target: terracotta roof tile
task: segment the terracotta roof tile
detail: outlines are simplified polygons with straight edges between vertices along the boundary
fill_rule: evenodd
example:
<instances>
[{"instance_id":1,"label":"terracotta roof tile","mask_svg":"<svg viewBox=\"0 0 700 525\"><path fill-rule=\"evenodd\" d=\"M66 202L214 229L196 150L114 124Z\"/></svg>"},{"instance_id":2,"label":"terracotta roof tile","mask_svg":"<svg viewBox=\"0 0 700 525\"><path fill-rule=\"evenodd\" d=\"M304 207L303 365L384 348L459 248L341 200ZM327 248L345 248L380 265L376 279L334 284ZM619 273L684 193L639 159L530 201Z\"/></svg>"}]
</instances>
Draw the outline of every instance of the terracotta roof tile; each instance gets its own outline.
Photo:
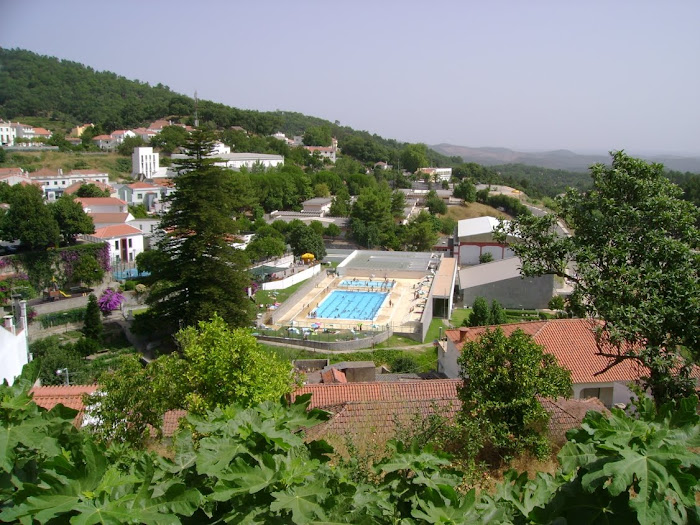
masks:
<instances>
[{"instance_id":1,"label":"terracotta roof tile","mask_svg":"<svg viewBox=\"0 0 700 525\"><path fill-rule=\"evenodd\" d=\"M158 186L148 182L134 182L136 183L129 184L128 187L132 189L150 189L157 190Z\"/></svg>"},{"instance_id":2,"label":"terracotta roof tile","mask_svg":"<svg viewBox=\"0 0 700 525\"><path fill-rule=\"evenodd\" d=\"M121 224L125 223L129 216L129 213L125 212L119 213L94 213L92 212L88 214L93 220L93 223L98 227L102 227L114 224Z\"/></svg>"},{"instance_id":3,"label":"terracotta roof tile","mask_svg":"<svg viewBox=\"0 0 700 525\"><path fill-rule=\"evenodd\" d=\"M93 234L90 234L90 236L103 239L108 239L131 235L141 235L144 233L137 228L127 224L116 224L97 229Z\"/></svg>"},{"instance_id":4,"label":"terracotta roof tile","mask_svg":"<svg viewBox=\"0 0 700 525\"><path fill-rule=\"evenodd\" d=\"M307 385L300 388L291 395L293 400L298 396L308 393L312 394L310 408L321 408L335 406L350 402L387 401L410 401L432 399L456 399L458 385L462 383L460 379L444 379L442 380L431 380L405 381L393 383L389 382L379 382L320 384Z\"/></svg>"},{"instance_id":5,"label":"terracotta roof tile","mask_svg":"<svg viewBox=\"0 0 700 525\"><path fill-rule=\"evenodd\" d=\"M84 206L110 206L108 205L117 206L123 206L127 205L126 201L117 198L111 197L90 197L86 198L80 198L74 199L80 203Z\"/></svg>"},{"instance_id":6,"label":"terracotta roof tile","mask_svg":"<svg viewBox=\"0 0 700 525\"><path fill-rule=\"evenodd\" d=\"M633 381L642 376L640 368L630 360L626 360L599 375L594 375L608 366L608 358L596 354L598 349L594 332L597 322L589 319L555 319L553 320L506 324L499 326L507 336L519 328L529 335L549 353L555 355L560 365L571 370L573 384ZM445 334L460 352L466 341L476 341L488 329L494 330L496 326L484 327L462 328L458 330L448 330ZM460 334L464 334L464 340L460 342Z\"/></svg>"}]
</instances>

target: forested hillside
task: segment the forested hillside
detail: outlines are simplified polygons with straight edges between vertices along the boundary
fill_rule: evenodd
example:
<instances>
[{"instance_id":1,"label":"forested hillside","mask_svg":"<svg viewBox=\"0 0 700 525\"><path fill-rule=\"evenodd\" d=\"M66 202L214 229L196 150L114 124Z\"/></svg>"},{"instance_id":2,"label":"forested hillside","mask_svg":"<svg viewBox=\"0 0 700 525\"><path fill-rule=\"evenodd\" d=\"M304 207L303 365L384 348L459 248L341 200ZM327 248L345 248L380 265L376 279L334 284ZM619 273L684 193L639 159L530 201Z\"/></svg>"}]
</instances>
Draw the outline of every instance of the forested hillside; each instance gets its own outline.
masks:
<instances>
[{"instance_id":1,"label":"forested hillside","mask_svg":"<svg viewBox=\"0 0 700 525\"><path fill-rule=\"evenodd\" d=\"M160 83L153 87L147 83L131 80L111 72L101 72L75 62L41 55L22 49L0 49L0 118L7 120L22 118L30 124L34 122L55 132L67 133L73 125L91 122L106 132L141 126L165 117L193 125L195 103L192 97L176 93ZM314 117L294 112L264 112L245 110L206 100L198 100L199 122L206 128L224 130L238 125L252 134L250 138L237 136L235 142L248 144L250 151L286 153L260 139L281 130L288 136L303 135L311 129L322 129L325 134L337 137L342 153L369 166L381 160L396 167L410 170L422 166L453 167L455 176L460 179L468 175L476 182L511 185L534 197L555 196L569 187L584 189L590 184L589 174L517 164L508 164L486 167L473 163L464 163L461 157L444 155L421 144L411 145ZM669 177L684 188L688 200L700 203L700 174L670 172Z\"/></svg>"}]
</instances>

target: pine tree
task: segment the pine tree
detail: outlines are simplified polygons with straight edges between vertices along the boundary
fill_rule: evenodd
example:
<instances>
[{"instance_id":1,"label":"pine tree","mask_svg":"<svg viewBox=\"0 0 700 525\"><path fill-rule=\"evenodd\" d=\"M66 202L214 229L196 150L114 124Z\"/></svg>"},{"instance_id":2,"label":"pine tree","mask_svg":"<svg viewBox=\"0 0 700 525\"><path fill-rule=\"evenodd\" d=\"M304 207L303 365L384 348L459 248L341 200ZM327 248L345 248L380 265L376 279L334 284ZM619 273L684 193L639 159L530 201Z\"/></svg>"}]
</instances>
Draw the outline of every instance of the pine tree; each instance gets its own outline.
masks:
<instances>
[{"instance_id":1,"label":"pine tree","mask_svg":"<svg viewBox=\"0 0 700 525\"><path fill-rule=\"evenodd\" d=\"M96 296L93 294L89 294L84 321L83 333L86 338L99 342L102 338L103 328L101 317L101 313L98 305Z\"/></svg>"},{"instance_id":2,"label":"pine tree","mask_svg":"<svg viewBox=\"0 0 700 525\"><path fill-rule=\"evenodd\" d=\"M232 326L240 327L249 325L253 315L252 306L245 293L249 280L246 270L248 261L245 253L230 246L237 231L235 220L236 208L235 176L232 171L215 165L216 159L210 156L214 145L214 134L196 129L185 144L186 159L177 161L179 174L175 181L176 191L170 199L170 209L163 217L161 225L166 234L158 244L158 248L164 254L163 261L154 270L153 275L160 283L152 289L148 300L152 319L157 319L159 326L173 330L181 326L191 326L202 320L207 321L216 313Z\"/></svg>"}]
</instances>

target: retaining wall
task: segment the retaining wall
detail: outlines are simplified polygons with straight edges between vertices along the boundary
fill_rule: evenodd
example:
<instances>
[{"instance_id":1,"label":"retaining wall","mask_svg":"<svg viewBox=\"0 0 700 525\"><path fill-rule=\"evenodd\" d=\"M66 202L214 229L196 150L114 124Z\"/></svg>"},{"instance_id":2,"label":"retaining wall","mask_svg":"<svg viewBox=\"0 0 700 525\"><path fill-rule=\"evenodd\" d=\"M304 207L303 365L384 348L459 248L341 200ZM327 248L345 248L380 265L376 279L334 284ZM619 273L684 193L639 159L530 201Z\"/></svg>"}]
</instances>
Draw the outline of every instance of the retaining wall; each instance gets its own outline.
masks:
<instances>
[{"instance_id":1,"label":"retaining wall","mask_svg":"<svg viewBox=\"0 0 700 525\"><path fill-rule=\"evenodd\" d=\"M336 351L349 351L370 348L377 344L384 342L394 334L390 329L370 337L345 341L326 342L322 341L305 340L267 336L257 336L258 340L282 343L289 346L298 346L331 352Z\"/></svg>"}]
</instances>

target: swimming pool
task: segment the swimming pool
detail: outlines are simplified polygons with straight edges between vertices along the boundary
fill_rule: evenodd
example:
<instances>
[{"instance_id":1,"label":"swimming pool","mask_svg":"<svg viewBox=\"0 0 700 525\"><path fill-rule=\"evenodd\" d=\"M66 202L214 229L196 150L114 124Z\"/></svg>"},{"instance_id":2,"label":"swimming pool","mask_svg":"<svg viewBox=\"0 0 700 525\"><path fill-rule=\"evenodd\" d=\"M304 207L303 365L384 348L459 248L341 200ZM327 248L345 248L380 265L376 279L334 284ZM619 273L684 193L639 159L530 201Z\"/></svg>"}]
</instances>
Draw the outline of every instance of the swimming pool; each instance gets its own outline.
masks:
<instances>
[{"instance_id":1,"label":"swimming pool","mask_svg":"<svg viewBox=\"0 0 700 525\"><path fill-rule=\"evenodd\" d=\"M341 281L339 286L346 287L361 287L373 289L391 289L394 285L394 281L378 281L366 280L350 279L346 279Z\"/></svg>"},{"instance_id":2,"label":"swimming pool","mask_svg":"<svg viewBox=\"0 0 700 525\"><path fill-rule=\"evenodd\" d=\"M374 320L388 293L378 292L366 292L333 290L319 305L315 310L316 318L335 319L366 320Z\"/></svg>"},{"instance_id":3,"label":"swimming pool","mask_svg":"<svg viewBox=\"0 0 700 525\"><path fill-rule=\"evenodd\" d=\"M119 271L113 272L114 279L119 280L125 280L132 279L138 277L146 277L151 274L148 272L139 272L137 268L130 268Z\"/></svg>"}]
</instances>

